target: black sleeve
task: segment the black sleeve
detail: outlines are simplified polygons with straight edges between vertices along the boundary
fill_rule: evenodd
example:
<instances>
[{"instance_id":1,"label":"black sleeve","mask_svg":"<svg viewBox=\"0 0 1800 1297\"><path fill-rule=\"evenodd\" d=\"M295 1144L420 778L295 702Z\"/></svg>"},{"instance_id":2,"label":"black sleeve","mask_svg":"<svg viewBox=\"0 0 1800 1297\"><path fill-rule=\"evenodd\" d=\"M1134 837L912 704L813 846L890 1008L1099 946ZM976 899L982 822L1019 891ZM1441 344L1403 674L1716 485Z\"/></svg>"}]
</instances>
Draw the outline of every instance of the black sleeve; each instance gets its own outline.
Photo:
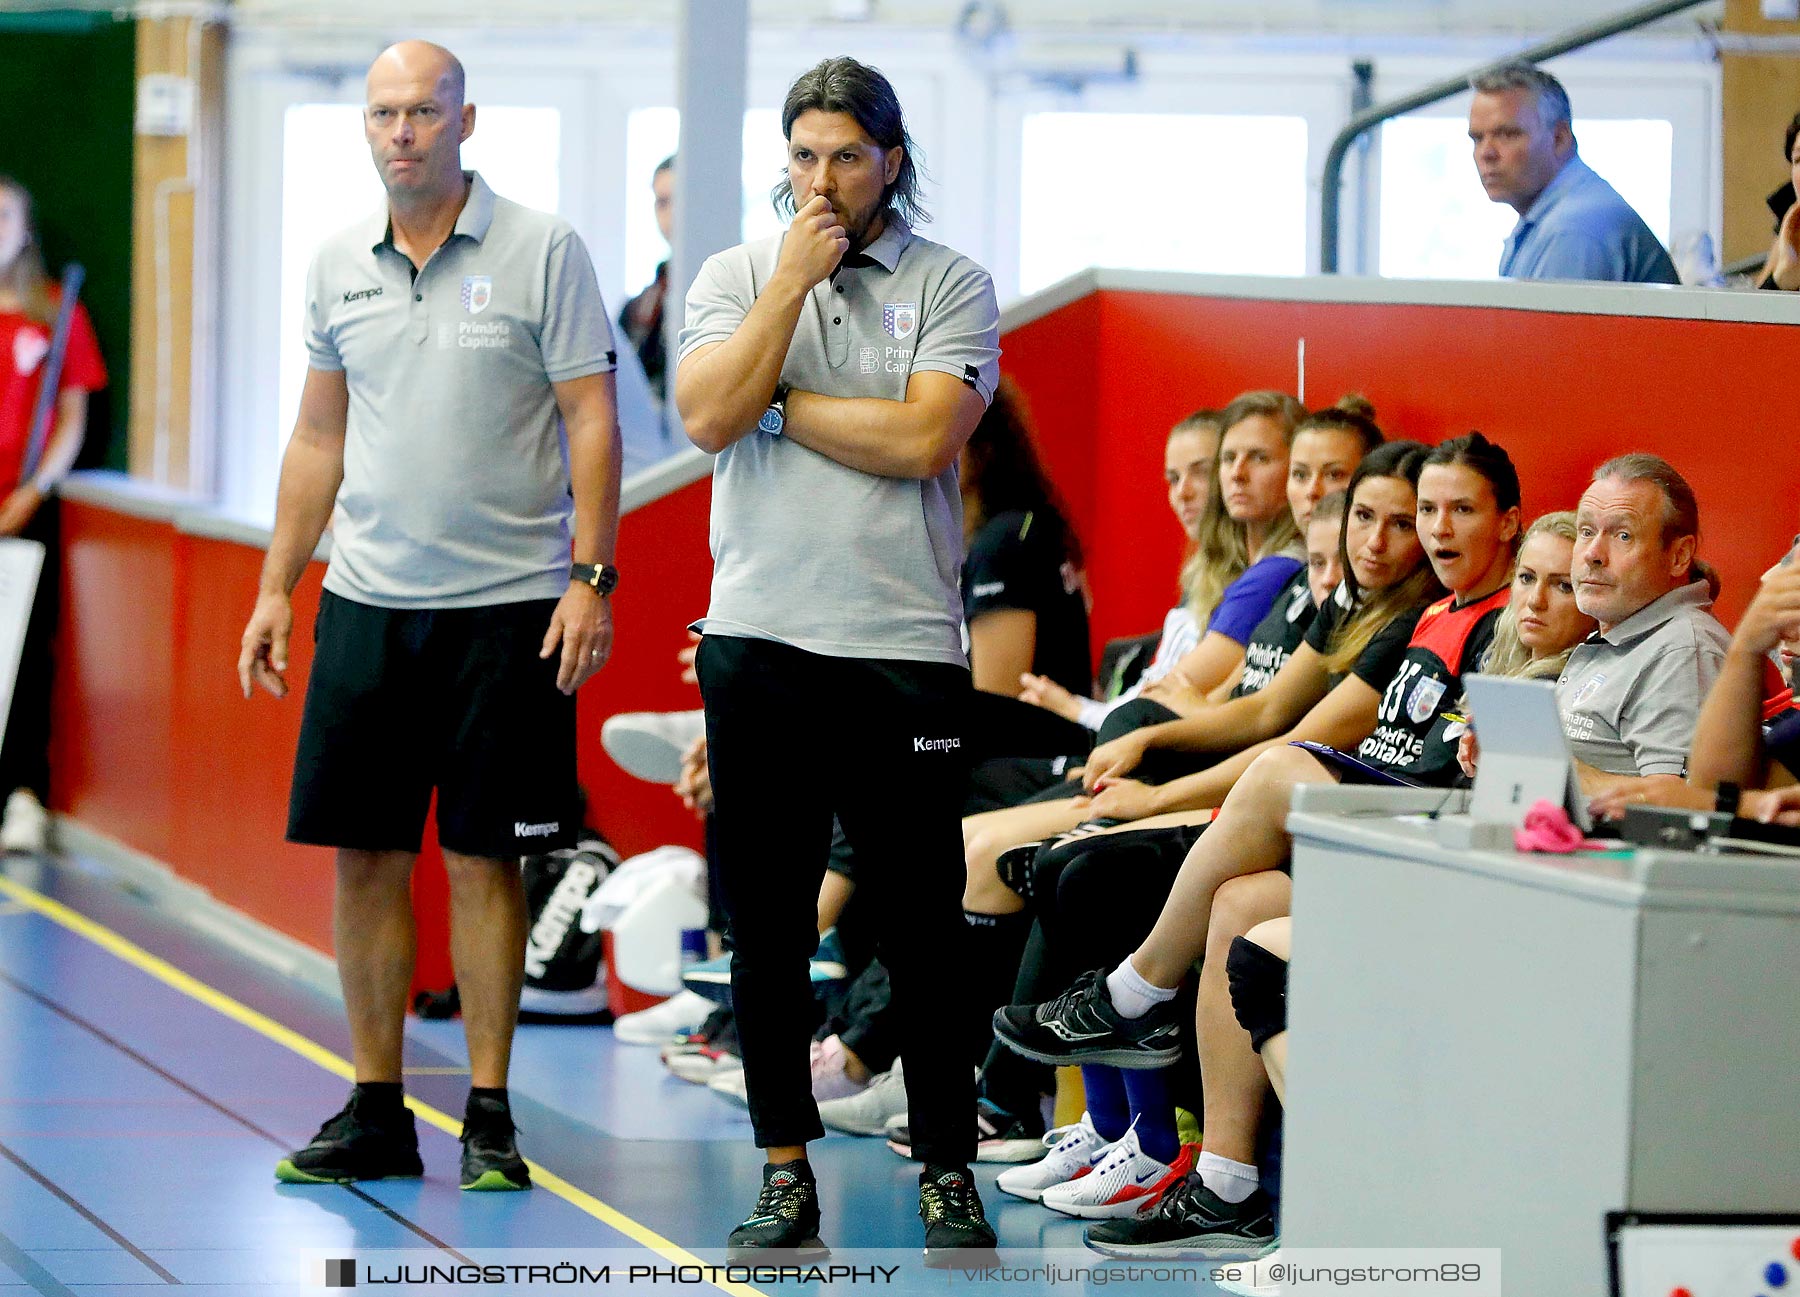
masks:
<instances>
[{"instance_id":1,"label":"black sleeve","mask_svg":"<svg viewBox=\"0 0 1800 1297\"><path fill-rule=\"evenodd\" d=\"M1015 511L1002 514L986 523L972 540L963 568L963 606L965 620L971 623L985 613L1003 609L1042 610L1045 575L1057 567L1037 535L1033 514Z\"/></svg>"},{"instance_id":2,"label":"black sleeve","mask_svg":"<svg viewBox=\"0 0 1800 1297\"><path fill-rule=\"evenodd\" d=\"M1303 642L1322 655L1328 655L1331 638L1343 620L1345 610L1335 591L1318 610L1307 631Z\"/></svg>"},{"instance_id":3,"label":"black sleeve","mask_svg":"<svg viewBox=\"0 0 1800 1297\"><path fill-rule=\"evenodd\" d=\"M1765 754L1770 761L1778 763L1791 773L1800 776L1800 710L1789 709L1769 723L1765 730Z\"/></svg>"},{"instance_id":4,"label":"black sleeve","mask_svg":"<svg viewBox=\"0 0 1800 1297\"><path fill-rule=\"evenodd\" d=\"M1503 607L1495 607L1481 617L1468 637L1457 673L1459 677L1478 672L1496 634ZM1450 700L1450 705L1454 705L1454 700Z\"/></svg>"},{"instance_id":5,"label":"black sleeve","mask_svg":"<svg viewBox=\"0 0 1800 1297\"><path fill-rule=\"evenodd\" d=\"M1398 670L1424 607L1417 607L1402 613L1376 633L1351 668L1351 673L1379 692L1385 691Z\"/></svg>"}]
</instances>

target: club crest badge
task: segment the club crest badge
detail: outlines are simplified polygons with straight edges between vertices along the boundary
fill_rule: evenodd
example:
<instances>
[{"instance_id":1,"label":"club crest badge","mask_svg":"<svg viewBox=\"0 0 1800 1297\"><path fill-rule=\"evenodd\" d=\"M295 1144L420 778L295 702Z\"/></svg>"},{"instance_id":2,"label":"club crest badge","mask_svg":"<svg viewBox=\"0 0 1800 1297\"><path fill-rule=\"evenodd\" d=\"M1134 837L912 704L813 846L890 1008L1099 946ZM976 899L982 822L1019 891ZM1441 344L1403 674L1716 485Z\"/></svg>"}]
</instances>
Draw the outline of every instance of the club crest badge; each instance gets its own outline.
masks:
<instances>
[{"instance_id":1,"label":"club crest badge","mask_svg":"<svg viewBox=\"0 0 1800 1297\"><path fill-rule=\"evenodd\" d=\"M882 327L887 334L897 340L905 339L915 331L917 322L917 303L884 303L883 308L883 316Z\"/></svg>"},{"instance_id":2,"label":"club crest badge","mask_svg":"<svg viewBox=\"0 0 1800 1297\"><path fill-rule=\"evenodd\" d=\"M1414 724L1422 724L1433 716L1446 690L1444 681L1427 676L1416 683L1407 700L1407 715Z\"/></svg>"},{"instance_id":3,"label":"club crest badge","mask_svg":"<svg viewBox=\"0 0 1800 1297\"><path fill-rule=\"evenodd\" d=\"M1577 688L1568 702L1571 709L1580 706L1597 691L1607 678L1605 673L1598 673Z\"/></svg>"},{"instance_id":4,"label":"club crest badge","mask_svg":"<svg viewBox=\"0 0 1800 1297\"><path fill-rule=\"evenodd\" d=\"M13 343L13 356L16 372L21 376L33 374L50 350L50 342L44 334L34 329L24 328L15 333Z\"/></svg>"},{"instance_id":5,"label":"club crest badge","mask_svg":"<svg viewBox=\"0 0 1800 1297\"><path fill-rule=\"evenodd\" d=\"M492 300L492 287L491 276L471 276L464 277L461 293L461 302L464 309L471 315L478 315L486 309Z\"/></svg>"}]
</instances>

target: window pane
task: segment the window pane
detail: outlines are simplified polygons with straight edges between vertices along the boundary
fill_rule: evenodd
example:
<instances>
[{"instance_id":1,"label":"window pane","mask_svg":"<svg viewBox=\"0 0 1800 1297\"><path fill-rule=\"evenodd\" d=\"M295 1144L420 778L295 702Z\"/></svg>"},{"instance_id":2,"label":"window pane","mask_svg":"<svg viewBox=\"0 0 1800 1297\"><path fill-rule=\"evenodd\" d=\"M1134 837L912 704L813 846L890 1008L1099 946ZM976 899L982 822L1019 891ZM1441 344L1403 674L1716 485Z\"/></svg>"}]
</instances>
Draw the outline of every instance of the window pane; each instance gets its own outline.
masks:
<instances>
[{"instance_id":1,"label":"window pane","mask_svg":"<svg viewBox=\"0 0 1800 1297\"><path fill-rule=\"evenodd\" d=\"M1382 126L1380 179L1381 229L1378 273L1395 277L1495 279L1502 247L1518 216L1509 206L1489 202L1475 173L1465 119L1411 116ZM1574 124L1582 158L1621 193L1667 246L1670 226L1673 146L1672 123L1666 120L1576 120Z\"/></svg>"},{"instance_id":2,"label":"window pane","mask_svg":"<svg viewBox=\"0 0 1800 1297\"><path fill-rule=\"evenodd\" d=\"M281 256L280 385L278 400L278 436L283 446L291 432L307 365L302 333L307 269L320 243L331 234L381 208L385 197L364 140L360 105L315 103L290 106L284 121ZM560 112L552 107L481 107L476 130L462 149L464 166L479 171L497 193L527 206L555 212L559 203Z\"/></svg>"},{"instance_id":3,"label":"window pane","mask_svg":"<svg viewBox=\"0 0 1800 1297\"><path fill-rule=\"evenodd\" d=\"M1576 120L1574 126L1582 159L1618 190L1667 248L1671 238L1673 123L1667 120Z\"/></svg>"},{"instance_id":4,"label":"window pane","mask_svg":"<svg viewBox=\"0 0 1800 1297\"><path fill-rule=\"evenodd\" d=\"M1020 288L1029 294L1090 266L1249 274L1303 274L1306 266L1307 132L1303 117L1051 112L1027 115L1023 125L1020 240Z\"/></svg>"},{"instance_id":5,"label":"window pane","mask_svg":"<svg viewBox=\"0 0 1800 1297\"><path fill-rule=\"evenodd\" d=\"M650 186L655 166L676 151L679 134L679 112L675 107L663 106L633 110L627 123L625 242L626 295L634 294L649 283L668 250L655 223ZM786 224L775 216L767 195L785 167L785 148L777 109L747 110L743 125L742 204L741 238L748 241L779 233Z\"/></svg>"}]
</instances>

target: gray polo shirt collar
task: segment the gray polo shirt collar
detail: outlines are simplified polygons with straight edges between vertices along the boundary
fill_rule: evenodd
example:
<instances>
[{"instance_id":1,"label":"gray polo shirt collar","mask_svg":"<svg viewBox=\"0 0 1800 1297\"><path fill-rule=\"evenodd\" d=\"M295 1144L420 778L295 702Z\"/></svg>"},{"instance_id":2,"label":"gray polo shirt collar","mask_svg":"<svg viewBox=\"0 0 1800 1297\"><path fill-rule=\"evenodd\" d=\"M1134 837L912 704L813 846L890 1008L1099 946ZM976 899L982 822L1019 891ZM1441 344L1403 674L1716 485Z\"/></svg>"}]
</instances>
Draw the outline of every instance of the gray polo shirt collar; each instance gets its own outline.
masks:
<instances>
[{"instance_id":1,"label":"gray polo shirt collar","mask_svg":"<svg viewBox=\"0 0 1800 1297\"><path fill-rule=\"evenodd\" d=\"M873 262L890 274L897 269L902 252L914 237L907 223L898 216L890 212L885 218L884 229L880 236L857 254L853 254L845 259L845 269L864 268L868 262ZM866 258L867 262L859 260L855 265L851 264L852 258Z\"/></svg>"},{"instance_id":2,"label":"gray polo shirt collar","mask_svg":"<svg viewBox=\"0 0 1800 1297\"><path fill-rule=\"evenodd\" d=\"M469 193L455 224L451 237L466 236L479 245L484 241L494 218L495 194L477 171L464 171L464 175L469 183ZM385 207L368 219L366 229L371 252L379 255L382 249L393 246L391 216L389 210Z\"/></svg>"},{"instance_id":3,"label":"gray polo shirt collar","mask_svg":"<svg viewBox=\"0 0 1800 1297\"><path fill-rule=\"evenodd\" d=\"M1604 642L1616 648L1626 646L1630 641L1643 637L1673 619L1681 609L1688 607L1703 608L1710 606L1713 600L1706 581L1695 581L1667 593L1614 626L1609 632L1592 634L1588 642Z\"/></svg>"}]
</instances>

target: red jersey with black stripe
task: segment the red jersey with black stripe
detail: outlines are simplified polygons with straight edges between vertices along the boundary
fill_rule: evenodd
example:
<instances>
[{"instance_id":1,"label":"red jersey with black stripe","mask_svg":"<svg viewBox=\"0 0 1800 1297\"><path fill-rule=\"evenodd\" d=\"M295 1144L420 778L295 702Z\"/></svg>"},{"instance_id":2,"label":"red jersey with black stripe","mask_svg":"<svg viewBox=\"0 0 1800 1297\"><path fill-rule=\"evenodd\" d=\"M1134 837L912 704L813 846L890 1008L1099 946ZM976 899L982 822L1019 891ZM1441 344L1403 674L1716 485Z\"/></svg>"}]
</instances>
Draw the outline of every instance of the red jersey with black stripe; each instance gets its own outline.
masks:
<instances>
[{"instance_id":1,"label":"red jersey with black stripe","mask_svg":"<svg viewBox=\"0 0 1800 1297\"><path fill-rule=\"evenodd\" d=\"M1510 583L1486 597L1458 608L1450 596L1431 605L1422 613L1399 666L1382 695L1376 730L1357 747L1356 756L1420 783L1449 785L1460 771L1455 759L1457 742L1465 727L1443 714L1462 696L1462 675L1477 668L1492 639L1498 619L1510 596Z\"/></svg>"}]
</instances>

